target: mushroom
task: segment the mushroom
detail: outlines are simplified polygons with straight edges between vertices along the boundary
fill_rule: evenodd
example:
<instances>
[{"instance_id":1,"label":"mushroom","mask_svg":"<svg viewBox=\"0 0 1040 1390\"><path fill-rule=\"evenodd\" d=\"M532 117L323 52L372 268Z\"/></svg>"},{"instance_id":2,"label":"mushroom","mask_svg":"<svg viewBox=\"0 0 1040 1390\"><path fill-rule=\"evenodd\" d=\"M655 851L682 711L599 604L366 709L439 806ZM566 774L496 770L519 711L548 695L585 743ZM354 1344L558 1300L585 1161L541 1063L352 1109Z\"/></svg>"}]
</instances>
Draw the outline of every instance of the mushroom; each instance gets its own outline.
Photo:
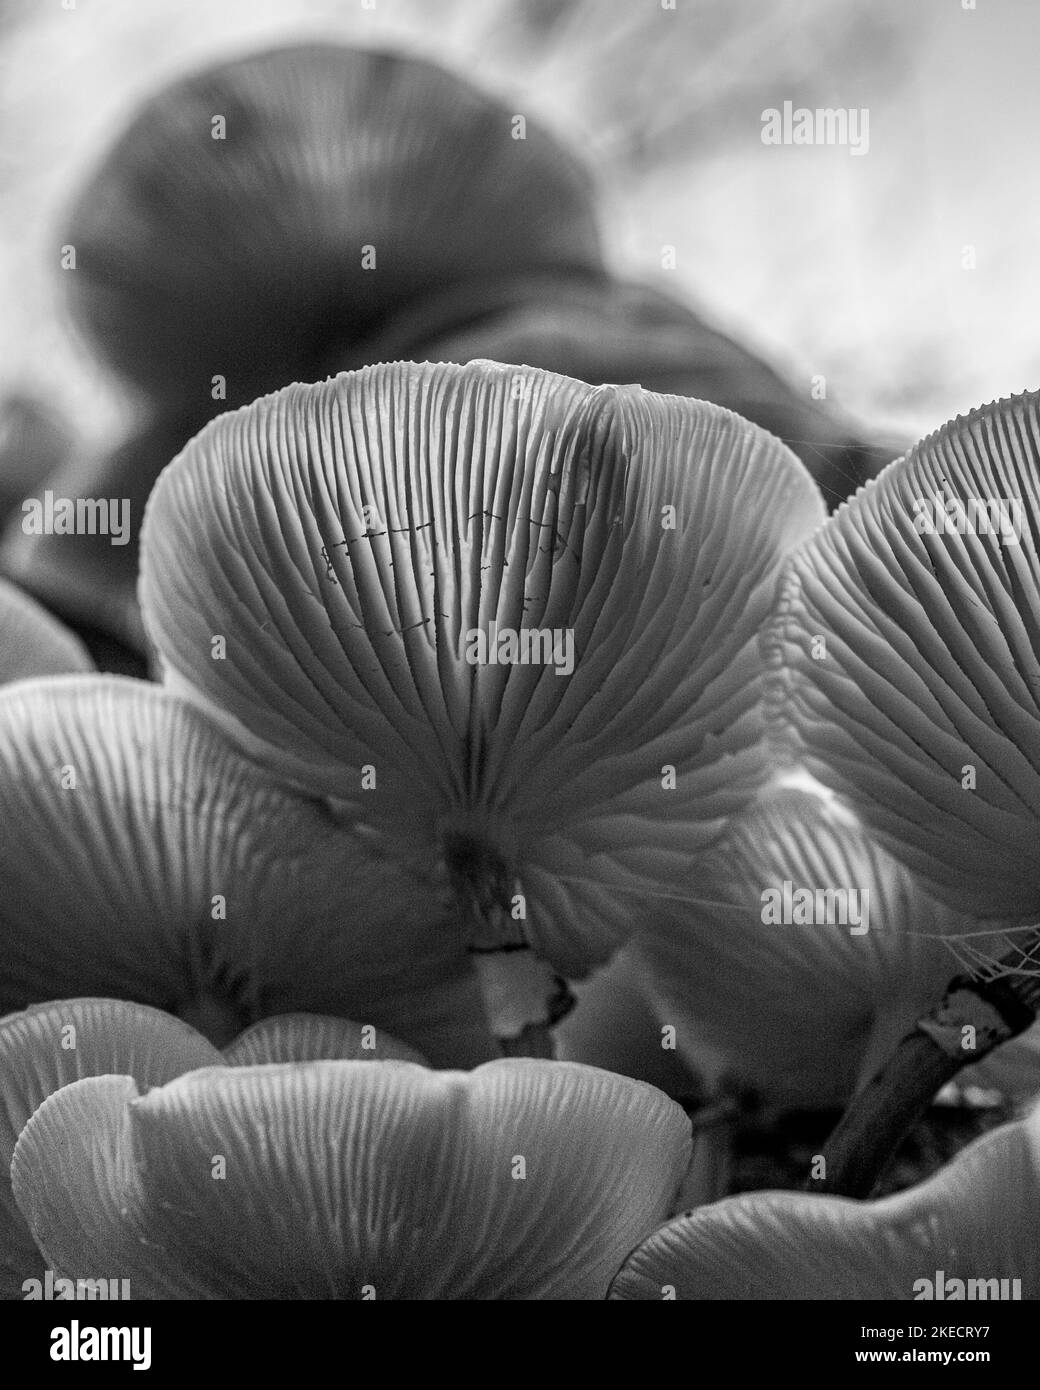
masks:
<instances>
[{"instance_id":1,"label":"mushroom","mask_svg":"<svg viewBox=\"0 0 1040 1390\"><path fill-rule=\"evenodd\" d=\"M155 685L116 677L72 676L18 683L0 690L0 992L0 1013L63 997L124 998L168 1010L223 1044L257 1019L300 1010L356 1018L411 1042L436 1065L469 1066L495 1055L461 930L439 888L380 855L379 847L331 821L318 804L299 799L239 755L205 717Z\"/></svg>"},{"instance_id":2,"label":"mushroom","mask_svg":"<svg viewBox=\"0 0 1040 1390\"><path fill-rule=\"evenodd\" d=\"M853 802L889 849L917 872L939 897L982 916L1034 918L1040 909L1040 858L1035 854L1040 802L1040 600L1036 510L1040 496L1040 395L1026 394L983 407L942 427L888 468L791 557L769 644L777 667L770 710L779 738L803 752L812 773Z\"/></svg>"},{"instance_id":3,"label":"mushroom","mask_svg":"<svg viewBox=\"0 0 1040 1390\"><path fill-rule=\"evenodd\" d=\"M33 677L90 671L93 664L85 648L76 636L69 631L34 600L12 584L0 579L0 685Z\"/></svg>"},{"instance_id":4,"label":"mushroom","mask_svg":"<svg viewBox=\"0 0 1040 1390\"><path fill-rule=\"evenodd\" d=\"M593 383L635 381L648 390L709 400L735 412L780 437L805 463L832 510L901 451L881 440L869 441L850 419L810 398L808 388L799 392L763 359L707 321L703 315L669 293L651 285L615 280L606 274L539 273L438 290L392 317L363 349L364 361L379 362L396 355L422 360L462 363L482 358L528 364ZM349 365L333 353L327 361L330 372Z\"/></svg>"},{"instance_id":5,"label":"mushroom","mask_svg":"<svg viewBox=\"0 0 1040 1390\"><path fill-rule=\"evenodd\" d=\"M565 1005L559 978L579 978L608 958L632 928L633 894L671 882L747 801L769 772L759 713L764 676L757 640L784 553L820 523L823 506L808 474L779 441L719 407L628 387L598 387L527 368L479 362L465 367L398 364L369 368L312 386L293 386L208 424L164 474L149 502L142 537L141 607L169 689L201 706L241 748L386 847L447 878L483 980L494 1030L503 1041L534 1045ZM219 637L227 659L211 658Z\"/></svg>"},{"instance_id":6,"label":"mushroom","mask_svg":"<svg viewBox=\"0 0 1040 1390\"><path fill-rule=\"evenodd\" d=\"M351 351L389 313L433 288L507 271L599 266L600 252L591 181L582 163L534 120L519 116L463 79L423 59L326 43L303 43L240 56L188 74L147 100L89 178L64 220L62 242L76 249L75 272L65 276L74 317L111 364L157 406L196 407L198 425L212 413L214 389L232 406L293 380L312 378L333 339L345 353L339 367L361 364Z\"/></svg>"},{"instance_id":7,"label":"mushroom","mask_svg":"<svg viewBox=\"0 0 1040 1390\"><path fill-rule=\"evenodd\" d=\"M43 1259L15 1202L10 1179L11 1162L21 1130L45 1099L65 1086L86 1077L126 1074L142 1087L159 1086L187 1072L216 1065L235 1066L331 1059L422 1061L418 1054L387 1034L343 1019L297 1015L269 1018L249 1028L222 1053L187 1023L148 1006L121 1001L87 998L47 1002L0 1020L0 1238L0 1298L25 1297L27 1283L45 1274ZM96 1277L96 1265L84 1277Z\"/></svg>"},{"instance_id":8,"label":"mushroom","mask_svg":"<svg viewBox=\"0 0 1040 1390\"><path fill-rule=\"evenodd\" d=\"M633 1250L610 1289L613 1300L803 1300L1040 1299L1040 1243L1037 1239L1036 1212L1040 1202L1040 1107L1025 1119L1000 1127L976 1141L928 1181L897 1195L866 1203L790 1192L758 1192L725 1200L675 1218Z\"/></svg>"},{"instance_id":9,"label":"mushroom","mask_svg":"<svg viewBox=\"0 0 1040 1390\"><path fill-rule=\"evenodd\" d=\"M1040 1001L1040 860L1036 852L1040 795L1040 601L1036 522L1040 473L1040 397L1035 392L992 403L944 425L884 471L791 557L764 647L774 670L766 707L774 745L805 761L815 775L854 804L882 843L942 900L982 920L958 948L971 977L955 979L940 1010L917 1026L835 1137L836 1147L859 1171L854 1190L872 1181L875 1146L893 1141L938 1086L964 1065L1031 1024Z\"/></svg>"},{"instance_id":10,"label":"mushroom","mask_svg":"<svg viewBox=\"0 0 1040 1390\"><path fill-rule=\"evenodd\" d=\"M23 499L35 489L43 485L64 463L72 447L73 435L68 422L32 388L14 387L0 395L0 524L11 515L19 515Z\"/></svg>"},{"instance_id":11,"label":"mushroom","mask_svg":"<svg viewBox=\"0 0 1040 1390\"><path fill-rule=\"evenodd\" d=\"M500 1060L468 1072L434 1072L409 1061L329 1060L249 1066L208 1065L144 1090L140 1075L87 1075L51 1093L22 1128L10 1174L16 1202L48 1266L65 1279L93 1278L99 1270L118 1270L136 1299L237 1298L601 1299L625 1255L666 1217L690 1155L689 1127L682 1109L649 1086L585 1066L529 1060ZM126 1065L124 1047L109 1069ZM41 1062L49 1068L51 1040Z\"/></svg>"},{"instance_id":12,"label":"mushroom","mask_svg":"<svg viewBox=\"0 0 1040 1390\"><path fill-rule=\"evenodd\" d=\"M843 1104L923 1011L940 999L954 963L942 937L973 928L975 922L928 897L903 867L878 847L851 818L808 789L780 788L769 792L731 822L724 840L690 868L686 890L644 899L637 909L639 928L618 959L586 987L598 997L599 1026L609 1037L617 1034L611 1002L617 990L633 990L650 1012L632 1059L661 1051L666 1028L674 1057L705 1072L711 1090L734 1084L777 1106ZM591 1062L598 1036L575 1036L582 1023L578 1016L564 1028L573 1041L564 1055Z\"/></svg>"}]
</instances>

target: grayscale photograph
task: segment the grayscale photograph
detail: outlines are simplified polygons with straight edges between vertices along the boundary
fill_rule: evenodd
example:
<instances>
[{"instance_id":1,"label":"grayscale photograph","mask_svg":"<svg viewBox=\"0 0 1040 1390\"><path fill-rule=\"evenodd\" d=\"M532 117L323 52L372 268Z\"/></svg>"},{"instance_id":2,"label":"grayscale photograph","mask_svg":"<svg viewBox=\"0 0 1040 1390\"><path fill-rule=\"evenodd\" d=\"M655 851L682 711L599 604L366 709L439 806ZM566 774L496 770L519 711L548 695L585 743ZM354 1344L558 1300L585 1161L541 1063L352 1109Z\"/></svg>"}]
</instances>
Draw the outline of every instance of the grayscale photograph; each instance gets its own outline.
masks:
<instances>
[{"instance_id":1,"label":"grayscale photograph","mask_svg":"<svg viewBox=\"0 0 1040 1390\"><path fill-rule=\"evenodd\" d=\"M679 1324L733 1370L848 1373L861 1364L1014 1365L1040 1293L1040 186L1040 6L1032 0L0 0L0 1268L1 1328L34 1375L150 1373L221 1380L340 1355L344 1329L322 1302L704 1302Z\"/></svg>"}]
</instances>

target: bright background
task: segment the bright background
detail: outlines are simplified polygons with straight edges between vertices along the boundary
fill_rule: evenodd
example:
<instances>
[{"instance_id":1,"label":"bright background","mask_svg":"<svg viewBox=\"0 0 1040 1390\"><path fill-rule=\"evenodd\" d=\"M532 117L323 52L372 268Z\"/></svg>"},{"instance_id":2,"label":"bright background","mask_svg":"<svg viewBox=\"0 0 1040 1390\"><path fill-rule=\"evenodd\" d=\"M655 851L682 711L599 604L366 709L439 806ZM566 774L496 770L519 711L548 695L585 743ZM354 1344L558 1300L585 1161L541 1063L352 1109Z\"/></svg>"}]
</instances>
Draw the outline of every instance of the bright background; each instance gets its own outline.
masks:
<instances>
[{"instance_id":1,"label":"bright background","mask_svg":"<svg viewBox=\"0 0 1040 1390\"><path fill-rule=\"evenodd\" d=\"M617 269L661 276L661 246L676 247L672 285L774 360L798 383L822 372L835 399L875 429L915 436L986 400L1040 385L1039 179L1040 3L1029 0L906 0L676 0L673 12L656 0L375 0L371 10L360 0L74 0L0 0L0 389L34 384L64 408L87 435L108 433L118 416L115 391L84 358L62 322L55 215L102 145L161 80L212 56L303 33L398 45L439 59L506 95L517 112L541 116L595 160L608 200L607 239ZM861 158L842 148L764 146L761 113L787 100L806 106L869 107L870 151ZM963 247L974 246L978 268L963 269Z\"/></svg>"}]
</instances>

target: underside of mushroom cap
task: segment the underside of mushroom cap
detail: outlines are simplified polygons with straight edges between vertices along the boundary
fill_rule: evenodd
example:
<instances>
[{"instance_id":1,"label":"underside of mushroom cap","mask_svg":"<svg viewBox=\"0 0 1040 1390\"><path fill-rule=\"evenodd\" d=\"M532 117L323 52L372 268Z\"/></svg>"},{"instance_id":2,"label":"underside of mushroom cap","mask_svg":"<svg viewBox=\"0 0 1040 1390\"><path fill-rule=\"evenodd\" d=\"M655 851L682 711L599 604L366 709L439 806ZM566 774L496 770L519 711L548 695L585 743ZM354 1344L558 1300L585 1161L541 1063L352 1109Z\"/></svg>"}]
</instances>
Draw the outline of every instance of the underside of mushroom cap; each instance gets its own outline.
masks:
<instances>
[{"instance_id":1,"label":"underside of mushroom cap","mask_svg":"<svg viewBox=\"0 0 1040 1390\"><path fill-rule=\"evenodd\" d=\"M503 892L522 869L564 934L590 891L605 935L593 949L583 928L548 954L566 974L603 955L631 912L612 890L672 874L744 804L766 774L759 709L763 671L756 641L783 555L823 518L818 494L801 465L777 440L716 406L624 387L596 387L531 369L478 362L465 367L400 364L370 368L313 386L294 386L211 423L163 475L148 506L142 541L141 607L171 688L201 702L235 740L296 784L334 799L343 813L410 844L456 845L456 862L498 864ZM225 638L226 660L212 660L214 635Z\"/></svg>"},{"instance_id":2,"label":"underside of mushroom cap","mask_svg":"<svg viewBox=\"0 0 1040 1390\"><path fill-rule=\"evenodd\" d=\"M0 1299L24 1297L26 1279L45 1276L44 1258L34 1242L14 1200L10 1182L11 1160L19 1135L40 1105L63 1087L89 1077L129 1076L144 1089L157 1086L193 1070L217 1066L240 1067L334 1059L372 1061L401 1060L422 1065L424 1058L383 1030L338 1017L297 1014L268 1017L249 1027L221 1053L195 1028L163 1011L137 1003L95 998L67 999L40 1004L0 1019Z\"/></svg>"},{"instance_id":3,"label":"underside of mushroom cap","mask_svg":"<svg viewBox=\"0 0 1040 1390\"><path fill-rule=\"evenodd\" d=\"M510 111L459 77L423 59L310 42L252 54L188 75L149 100L98 168L66 218L63 240L76 249L76 274L66 277L77 318L115 367L158 399L209 400L213 376L223 377L228 404L241 404L288 381L318 375L329 342L353 343L410 298L439 286L502 270L601 263L591 181L581 162L535 122L525 119L522 139ZM361 365L356 356L338 365Z\"/></svg>"},{"instance_id":4,"label":"underside of mushroom cap","mask_svg":"<svg viewBox=\"0 0 1040 1390\"><path fill-rule=\"evenodd\" d=\"M154 685L112 677L69 677L12 685L0 697L0 1012L60 997L88 995L134 1000L173 1012L223 1042L257 1018L300 1010L347 1016L384 1028L419 1048L435 1065L472 1065L495 1054L459 926L436 886L328 819L319 806L291 794L238 754L204 716Z\"/></svg>"},{"instance_id":5,"label":"underside of mushroom cap","mask_svg":"<svg viewBox=\"0 0 1040 1390\"><path fill-rule=\"evenodd\" d=\"M16 1207L10 1185L10 1163L19 1134L38 1106L53 1092L80 1078L117 1072L130 1074L144 1086L159 1085L189 1070L222 1062L221 1053L193 1028L169 1015L143 1005L93 998L49 1002L0 1018L0 1300L24 1297L23 1280L44 1275L44 1261Z\"/></svg>"},{"instance_id":6,"label":"underside of mushroom cap","mask_svg":"<svg viewBox=\"0 0 1040 1390\"><path fill-rule=\"evenodd\" d=\"M85 1077L48 1097L22 1131L11 1166L15 1197L49 1263L65 1277L85 1277L96 1268L120 1270L137 1298L601 1299L625 1254L666 1216L690 1156L689 1126L681 1109L652 1087L585 1066L525 1060L493 1062L469 1072L433 1072L409 1062L318 1061L303 1064L203 1068L141 1095L130 1076ZM223 1181L214 1181L214 1156L224 1159Z\"/></svg>"},{"instance_id":7,"label":"underside of mushroom cap","mask_svg":"<svg viewBox=\"0 0 1040 1390\"><path fill-rule=\"evenodd\" d=\"M772 791L731 822L723 841L699 860L684 893L646 901L640 913L640 932L627 949L630 971L641 980L661 1022L673 1025L678 1055L752 1087L773 1102L819 1105L846 1101L869 1072L924 1011L936 1004L958 967L941 938L976 926L974 921L927 896L905 868L881 849L852 817L813 792L788 787Z\"/></svg>"},{"instance_id":8,"label":"underside of mushroom cap","mask_svg":"<svg viewBox=\"0 0 1040 1390\"><path fill-rule=\"evenodd\" d=\"M766 646L774 671L768 708L777 739L800 749L814 774L853 801L892 853L916 870L944 900L983 916L1034 918L1040 913L1040 856L1037 852L1040 782L1040 400L1035 392L1002 400L950 422L888 468L791 557Z\"/></svg>"}]
</instances>

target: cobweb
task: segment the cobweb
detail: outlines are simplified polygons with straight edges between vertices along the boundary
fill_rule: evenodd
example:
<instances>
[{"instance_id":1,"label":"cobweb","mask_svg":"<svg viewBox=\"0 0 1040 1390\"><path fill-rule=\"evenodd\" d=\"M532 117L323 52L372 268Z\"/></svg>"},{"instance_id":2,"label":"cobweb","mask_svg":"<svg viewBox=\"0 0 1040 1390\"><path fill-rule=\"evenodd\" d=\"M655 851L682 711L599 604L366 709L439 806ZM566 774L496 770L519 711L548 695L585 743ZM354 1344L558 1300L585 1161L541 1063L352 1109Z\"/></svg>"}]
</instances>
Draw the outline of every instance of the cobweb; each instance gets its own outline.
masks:
<instances>
[{"instance_id":1,"label":"cobweb","mask_svg":"<svg viewBox=\"0 0 1040 1390\"><path fill-rule=\"evenodd\" d=\"M998 926L941 938L963 970L975 979L989 981L1008 976L1040 978L1040 923L1018 927Z\"/></svg>"}]
</instances>

